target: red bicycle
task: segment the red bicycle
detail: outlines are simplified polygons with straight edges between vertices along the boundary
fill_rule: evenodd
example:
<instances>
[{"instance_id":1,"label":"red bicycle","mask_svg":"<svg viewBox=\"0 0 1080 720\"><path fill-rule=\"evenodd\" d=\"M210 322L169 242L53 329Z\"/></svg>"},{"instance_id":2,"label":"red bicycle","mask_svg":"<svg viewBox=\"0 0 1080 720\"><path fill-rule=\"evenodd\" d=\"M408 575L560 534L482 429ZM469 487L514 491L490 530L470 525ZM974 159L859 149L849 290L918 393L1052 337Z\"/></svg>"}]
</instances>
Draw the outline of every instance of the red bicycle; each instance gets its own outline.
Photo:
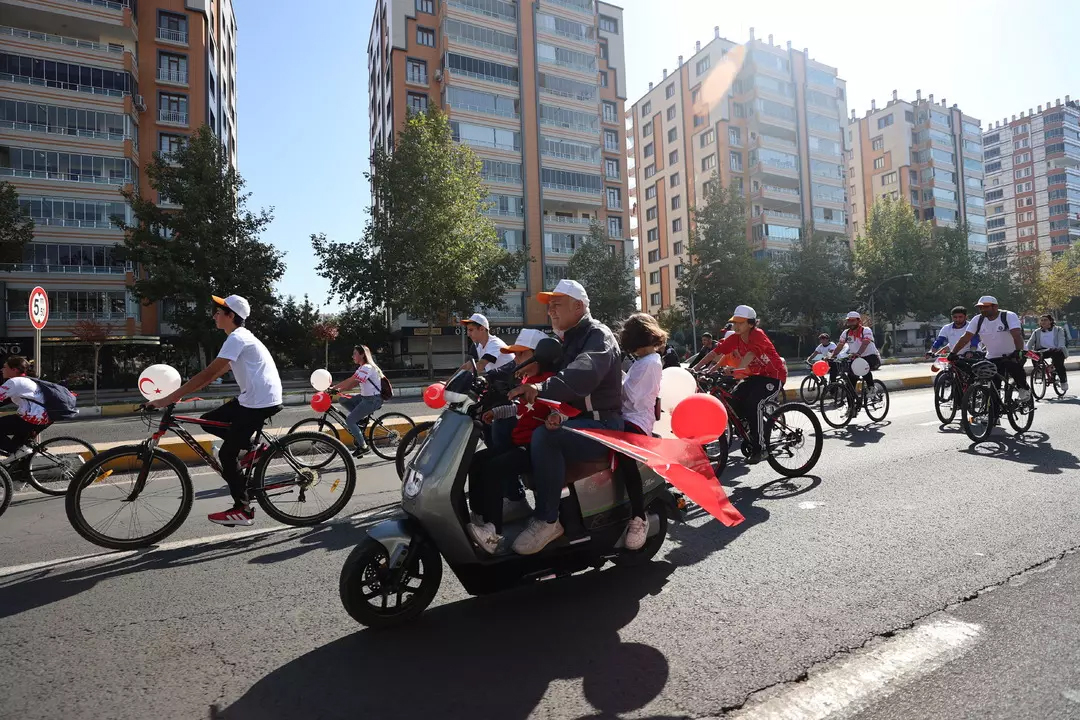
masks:
<instances>
[{"instance_id":1,"label":"red bicycle","mask_svg":"<svg viewBox=\"0 0 1080 720\"><path fill-rule=\"evenodd\" d=\"M1033 361L1033 369L1031 377L1031 389L1034 396L1040 400L1045 397L1048 386L1052 386L1057 397L1063 397L1066 391L1062 384L1062 380L1058 374L1052 362L1048 360L1042 352L1034 351L1027 351L1026 356Z\"/></svg>"}]
</instances>

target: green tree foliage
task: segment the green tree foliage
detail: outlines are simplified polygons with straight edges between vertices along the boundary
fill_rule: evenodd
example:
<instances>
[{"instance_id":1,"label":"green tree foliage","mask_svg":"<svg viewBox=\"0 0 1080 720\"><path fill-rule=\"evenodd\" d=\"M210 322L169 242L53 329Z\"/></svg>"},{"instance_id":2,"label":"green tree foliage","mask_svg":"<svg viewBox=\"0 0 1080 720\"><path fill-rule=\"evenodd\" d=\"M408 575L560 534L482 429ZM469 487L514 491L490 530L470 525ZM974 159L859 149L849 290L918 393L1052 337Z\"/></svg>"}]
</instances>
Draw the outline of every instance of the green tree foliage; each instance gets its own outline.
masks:
<instances>
[{"instance_id":1,"label":"green tree foliage","mask_svg":"<svg viewBox=\"0 0 1080 720\"><path fill-rule=\"evenodd\" d=\"M636 309L635 299L637 295L634 283L634 268L632 258L614 247L604 227L598 221L591 224L589 233L575 251L568 264L567 277L579 281L589 294L591 316L614 328Z\"/></svg>"},{"instance_id":2,"label":"green tree foliage","mask_svg":"<svg viewBox=\"0 0 1080 720\"><path fill-rule=\"evenodd\" d=\"M898 325L907 315L941 314L936 284L941 274L935 270L933 259L936 255L931 224L917 220L909 203L886 198L875 203L871 208L864 232L855 238L853 259L859 300L868 308L872 293L877 317L874 324L881 325L881 318ZM911 272L912 277L889 278Z\"/></svg>"},{"instance_id":3,"label":"green tree foliage","mask_svg":"<svg viewBox=\"0 0 1080 720\"><path fill-rule=\"evenodd\" d=\"M851 255L846 239L812 232L812 229L804 229L802 237L789 254L774 265L775 281L770 305L782 321L793 324L801 341L816 343L816 335L823 330L834 334L840 317L855 307Z\"/></svg>"},{"instance_id":4,"label":"green tree foliage","mask_svg":"<svg viewBox=\"0 0 1080 720\"><path fill-rule=\"evenodd\" d=\"M333 294L366 307L384 307L416 317L431 327L453 314L468 315L476 307L505 308L504 296L516 283L528 260L527 248L513 254L502 247L491 220L485 216L487 191L481 178L481 162L467 145L454 143L448 118L434 105L427 112L410 115L391 155L378 146L371 159L372 204L363 237L356 242L334 242L321 235L312 235L312 246L319 261L318 272L329 280ZM428 332L428 367L432 368L431 336Z\"/></svg>"},{"instance_id":5,"label":"green tree foliage","mask_svg":"<svg viewBox=\"0 0 1080 720\"><path fill-rule=\"evenodd\" d=\"M270 322L277 300L273 288L285 271L282 253L258 238L272 219L271 211L250 212L245 206L250 194L243 193L244 180L229 163L227 154L209 127L203 126L179 149L166 158L157 153L145 172L147 184L173 204L157 204L137 190L123 192L134 213L130 226L121 218L112 219L126 234L121 249L126 258L140 266L132 291L145 304L169 299L176 307L165 320L178 329L181 336L202 348L204 361L209 350L222 342L210 319L212 308L211 295L237 294L247 298L253 307L252 325Z\"/></svg>"},{"instance_id":6,"label":"green tree foliage","mask_svg":"<svg viewBox=\"0 0 1080 720\"><path fill-rule=\"evenodd\" d=\"M25 245L33 240L34 221L19 208L17 193L14 186L8 182L0 181L0 263L22 263L24 256L23 251Z\"/></svg>"}]
</instances>

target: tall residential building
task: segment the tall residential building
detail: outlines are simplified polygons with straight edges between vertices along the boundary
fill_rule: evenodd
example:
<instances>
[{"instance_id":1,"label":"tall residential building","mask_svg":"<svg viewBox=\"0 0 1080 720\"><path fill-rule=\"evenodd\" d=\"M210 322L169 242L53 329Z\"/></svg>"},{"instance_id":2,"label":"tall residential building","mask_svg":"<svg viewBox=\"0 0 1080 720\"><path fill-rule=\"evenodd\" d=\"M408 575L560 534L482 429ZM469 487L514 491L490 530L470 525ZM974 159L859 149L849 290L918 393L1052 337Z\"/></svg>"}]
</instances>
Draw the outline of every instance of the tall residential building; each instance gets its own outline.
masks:
<instances>
[{"instance_id":1,"label":"tall residential building","mask_svg":"<svg viewBox=\"0 0 1080 720\"><path fill-rule=\"evenodd\" d=\"M147 182L143 171L157 149L167 153L204 122L211 126L236 160L235 20L230 0L0 0L0 178L15 185L21 205L35 221L34 241L25 248L24 262L2 267L3 337L15 340L33 335L27 316L27 294L37 284L48 290L51 309L46 336L63 338L79 319L96 319L109 324L117 335L157 337L170 331L159 322L158 307L141 306L128 289L138 269L124 264L113 250L123 237L110 221L111 215L132 216L119 190Z\"/></svg>"},{"instance_id":2,"label":"tall residential building","mask_svg":"<svg viewBox=\"0 0 1080 720\"><path fill-rule=\"evenodd\" d=\"M491 210L502 244L513 251L528 243L534 260L516 289L505 297L509 309L486 313L502 335L511 334L522 325L547 326L546 308L535 301L536 292L553 287L566 273L566 264L593 221L603 222L620 253L626 245L628 211L623 117L626 94L622 9L591 0L378 0L368 43L370 136L372 147L392 148L409 112L423 110L435 102L448 113L455 140L469 144L483 161L483 175L494 204ZM401 314L392 324L401 339L400 353L418 358L427 349L409 346L421 324ZM443 367L460 361L460 340L443 337L437 345ZM437 331L444 336L460 330L449 325Z\"/></svg>"},{"instance_id":3,"label":"tall residential building","mask_svg":"<svg viewBox=\"0 0 1080 720\"><path fill-rule=\"evenodd\" d=\"M721 37L717 26L712 40L702 48L700 42L687 62L680 56L674 72L655 84L633 106L629 118L632 136L634 227L640 261L641 302L643 310L654 314L674 303L694 209L704 195L705 185L718 176L723 185L737 187L748 199L748 239L757 257L769 257L788 252L807 226L842 237L847 232L842 123L846 116L846 82L838 78L836 69L811 59L808 53L754 38L753 30L745 47Z\"/></svg>"},{"instance_id":4,"label":"tall residential building","mask_svg":"<svg viewBox=\"0 0 1080 720\"><path fill-rule=\"evenodd\" d=\"M987 227L984 194L984 175L982 137L979 120L963 113L955 104L949 107L944 98L937 104L932 94L925 100L917 90L915 103L899 100L895 90L892 98L884 108L877 108L874 100L864 117L858 119L853 111L848 127L850 201L853 237L864 229L869 210L876 200L886 197L908 200L921 220L931 221L934 225L954 227L966 223L969 229L969 248L985 252L987 245Z\"/></svg>"},{"instance_id":5,"label":"tall residential building","mask_svg":"<svg viewBox=\"0 0 1080 720\"><path fill-rule=\"evenodd\" d=\"M1065 95L1065 102L1055 101L993 124L983 135L986 176L987 228L992 261L1002 263L1012 261L1035 268L1044 267L1080 239L1080 103Z\"/></svg>"}]
</instances>

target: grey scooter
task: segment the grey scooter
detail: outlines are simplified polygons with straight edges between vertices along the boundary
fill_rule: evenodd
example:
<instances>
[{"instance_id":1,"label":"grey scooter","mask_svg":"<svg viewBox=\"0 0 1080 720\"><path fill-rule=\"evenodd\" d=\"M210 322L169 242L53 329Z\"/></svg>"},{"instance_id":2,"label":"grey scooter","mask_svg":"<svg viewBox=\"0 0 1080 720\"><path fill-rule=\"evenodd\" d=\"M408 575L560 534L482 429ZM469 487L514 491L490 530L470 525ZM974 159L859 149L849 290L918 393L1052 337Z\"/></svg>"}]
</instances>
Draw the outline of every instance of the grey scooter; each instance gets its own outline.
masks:
<instances>
[{"instance_id":1,"label":"grey scooter","mask_svg":"<svg viewBox=\"0 0 1080 720\"><path fill-rule=\"evenodd\" d=\"M505 548L492 555L474 546L464 528L469 519L465 496L465 480L483 426L479 419L487 409L506 402L506 395L514 383L513 372L529 364L524 363L504 372L481 376L470 370L461 371L448 382L445 392L448 405L405 470L401 514L375 525L347 558L340 576L340 596L345 609L359 623L373 627L392 626L417 617L433 600L441 582L443 557L469 594L478 595L499 591L527 582L567 575L590 568L599 568L609 560L620 566L648 563L664 543L669 518L682 520L681 506L663 478L639 463L649 525L646 543L639 551L625 550L625 532L631 511L618 468L608 462L571 464L567 469L567 487L563 490L559 516L566 534L535 555L519 556L508 549L514 537L524 529L527 520L504 523ZM531 362L554 363L562 350L554 338L540 341ZM619 462L633 462L623 456L616 456Z\"/></svg>"}]
</instances>

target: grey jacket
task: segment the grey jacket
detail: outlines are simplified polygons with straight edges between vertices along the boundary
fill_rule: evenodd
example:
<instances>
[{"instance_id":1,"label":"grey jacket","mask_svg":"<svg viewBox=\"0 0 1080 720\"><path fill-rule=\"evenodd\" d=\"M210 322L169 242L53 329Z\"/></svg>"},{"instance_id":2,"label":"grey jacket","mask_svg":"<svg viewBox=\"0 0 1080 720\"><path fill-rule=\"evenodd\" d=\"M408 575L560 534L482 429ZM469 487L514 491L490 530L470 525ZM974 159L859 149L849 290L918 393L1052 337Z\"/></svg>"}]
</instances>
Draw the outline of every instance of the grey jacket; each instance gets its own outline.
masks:
<instances>
[{"instance_id":1,"label":"grey jacket","mask_svg":"<svg viewBox=\"0 0 1080 720\"><path fill-rule=\"evenodd\" d=\"M1064 350L1068 355L1067 346L1067 342L1064 328L1056 325L1053 328L1054 343L1056 348ZM1038 350L1049 349L1040 346L1039 342L1041 327L1033 331L1026 344L1026 348L1031 351Z\"/></svg>"},{"instance_id":2,"label":"grey jacket","mask_svg":"<svg viewBox=\"0 0 1080 720\"><path fill-rule=\"evenodd\" d=\"M586 314L578 324L566 332L563 339L563 353L557 373L543 383L540 396L566 403L584 412L593 412L607 416L621 414L622 402L622 385L621 352L616 338L608 327Z\"/></svg>"}]
</instances>

